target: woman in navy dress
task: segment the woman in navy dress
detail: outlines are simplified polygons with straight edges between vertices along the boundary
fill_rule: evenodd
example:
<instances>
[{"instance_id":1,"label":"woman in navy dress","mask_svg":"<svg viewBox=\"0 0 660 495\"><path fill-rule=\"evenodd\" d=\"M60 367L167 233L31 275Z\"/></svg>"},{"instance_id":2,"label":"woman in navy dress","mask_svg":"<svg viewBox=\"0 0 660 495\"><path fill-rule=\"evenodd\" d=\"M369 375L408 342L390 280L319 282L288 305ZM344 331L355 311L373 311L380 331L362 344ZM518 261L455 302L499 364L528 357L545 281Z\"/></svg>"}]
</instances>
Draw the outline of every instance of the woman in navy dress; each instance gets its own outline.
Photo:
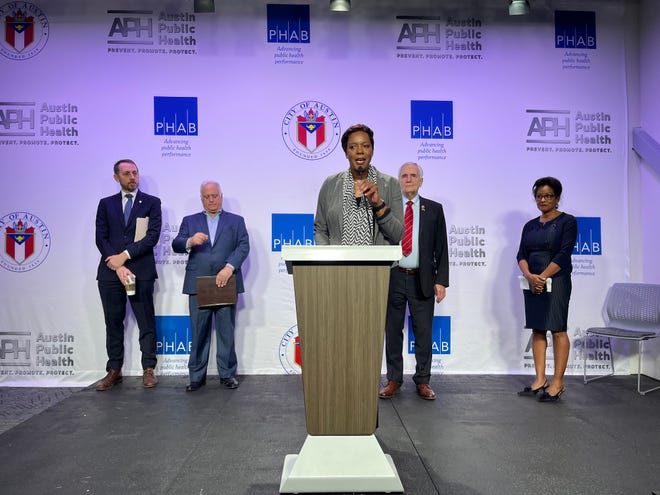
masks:
<instances>
[{"instance_id":1,"label":"woman in navy dress","mask_svg":"<svg viewBox=\"0 0 660 495\"><path fill-rule=\"evenodd\" d=\"M562 192L562 185L558 179L551 177L537 179L532 188L532 192L541 215L527 222L523 228L517 259L521 272L529 284L529 290L524 290L526 328L532 329L532 349L535 367L536 378L530 387L526 387L517 394L528 396L537 396L541 402L556 402L564 391L563 378L567 365L570 347L570 343L567 332L568 309L571 292L572 255L577 237L577 222L574 216L560 211L558 207ZM554 377L549 385L545 372L547 341L546 335L549 330L552 334L554 358ZM547 278L552 278L550 292L546 283Z\"/></svg>"}]
</instances>

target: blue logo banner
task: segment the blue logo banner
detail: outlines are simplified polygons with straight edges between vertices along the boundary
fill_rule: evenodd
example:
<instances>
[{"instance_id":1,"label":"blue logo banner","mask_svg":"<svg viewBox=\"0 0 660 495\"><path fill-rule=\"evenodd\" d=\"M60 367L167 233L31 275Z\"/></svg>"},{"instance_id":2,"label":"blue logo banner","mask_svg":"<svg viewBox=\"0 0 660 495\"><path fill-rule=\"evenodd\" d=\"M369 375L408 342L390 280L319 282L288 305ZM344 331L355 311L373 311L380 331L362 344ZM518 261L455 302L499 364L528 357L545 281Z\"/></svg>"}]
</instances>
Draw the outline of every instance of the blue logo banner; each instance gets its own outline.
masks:
<instances>
[{"instance_id":1,"label":"blue logo banner","mask_svg":"<svg viewBox=\"0 0 660 495\"><path fill-rule=\"evenodd\" d=\"M162 355L185 355L190 354L191 336L190 320L189 316L156 316L157 354Z\"/></svg>"},{"instance_id":2,"label":"blue logo banner","mask_svg":"<svg viewBox=\"0 0 660 495\"><path fill-rule=\"evenodd\" d=\"M453 139L453 101L433 101L411 100L411 139Z\"/></svg>"},{"instance_id":3,"label":"blue logo banner","mask_svg":"<svg viewBox=\"0 0 660 495\"><path fill-rule=\"evenodd\" d=\"M575 246L572 255L602 255L601 226L601 217L577 217L578 230L578 234Z\"/></svg>"},{"instance_id":4,"label":"blue logo banner","mask_svg":"<svg viewBox=\"0 0 660 495\"><path fill-rule=\"evenodd\" d=\"M154 96L154 135L161 135L184 136L198 136L198 106L196 97L164 97Z\"/></svg>"},{"instance_id":5,"label":"blue logo banner","mask_svg":"<svg viewBox=\"0 0 660 495\"><path fill-rule=\"evenodd\" d=\"M434 316L432 330L432 340L433 342L432 355L451 354L451 316ZM409 316L408 321L408 354L414 354L415 341L415 337L412 330L412 320Z\"/></svg>"},{"instance_id":6,"label":"blue logo banner","mask_svg":"<svg viewBox=\"0 0 660 495\"><path fill-rule=\"evenodd\" d=\"M280 214L274 213L272 216L272 252L280 252L283 245L306 246L310 246L314 245L314 214Z\"/></svg>"}]
</instances>

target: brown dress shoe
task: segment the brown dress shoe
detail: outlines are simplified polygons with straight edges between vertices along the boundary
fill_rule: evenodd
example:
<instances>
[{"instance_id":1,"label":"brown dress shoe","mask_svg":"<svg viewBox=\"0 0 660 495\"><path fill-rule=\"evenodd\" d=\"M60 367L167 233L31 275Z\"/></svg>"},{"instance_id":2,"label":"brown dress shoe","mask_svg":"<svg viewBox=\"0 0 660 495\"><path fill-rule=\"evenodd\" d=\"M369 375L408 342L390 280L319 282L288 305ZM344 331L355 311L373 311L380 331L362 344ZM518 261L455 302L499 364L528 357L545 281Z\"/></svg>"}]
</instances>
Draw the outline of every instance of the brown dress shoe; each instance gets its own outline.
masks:
<instances>
[{"instance_id":1,"label":"brown dress shoe","mask_svg":"<svg viewBox=\"0 0 660 495\"><path fill-rule=\"evenodd\" d=\"M379 394L379 398L386 399L392 398L399 390L401 386L398 382L390 380L385 386L380 389Z\"/></svg>"},{"instance_id":2,"label":"brown dress shoe","mask_svg":"<svg viewBox=\"0 0 660 495\"><path fill-rule=\"evenodd\" d=\"M429 385L430 384L418 384L417 387L417 391L418 395L424 399L429 400L434 400L436 397L435 393Z\"/></svg>"},{"instance_id":3,"label":"brown dress shoe","mask_svg":"<svg viewBox=\"0 0 660 495\"><path fill-rule=\"evenodd\" d=\"M154 373L154 368L146 368L143 373L143 386L146 388L152 388L156 386L158 382L158 380Z\"/></svg>"},{"instance_id":4,"label":"brown dress shoe","mask_svg":"<svg viewBox=\"0 0 660 495\"><path fill-rule=\"evenodd\" d=\"M104 378L97 383L96 388L97 391L104 391L108 390L114 386L114 385L123 381L123 378L121 373L121 369L111 369Z\"/></svg>"}]
</instances>

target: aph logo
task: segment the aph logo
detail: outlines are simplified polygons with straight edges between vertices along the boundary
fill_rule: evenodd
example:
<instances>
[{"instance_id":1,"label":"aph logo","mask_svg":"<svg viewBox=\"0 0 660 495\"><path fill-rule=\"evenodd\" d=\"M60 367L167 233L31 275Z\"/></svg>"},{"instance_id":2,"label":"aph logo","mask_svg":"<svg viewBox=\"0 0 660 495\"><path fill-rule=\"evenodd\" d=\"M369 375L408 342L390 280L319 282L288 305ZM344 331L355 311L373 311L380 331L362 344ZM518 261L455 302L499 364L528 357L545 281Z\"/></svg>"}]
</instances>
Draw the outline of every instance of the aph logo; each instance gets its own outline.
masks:
<instances>
[{"instance_id":1,"label":"aph logo","mask_svg":"<svg viewBox=\"0 0 660 495\"><path fill-rule=\"evenodd\" d=\"M36 135L35 128L35 102L0 102L0 136L34 137Z\"/></svg>"},{"instance_id":2,"label":"aph logo","mask_svg":"<svg viewBox=\"0 0 660 495\"><path fill-rule=\"evenodd\" d=\"M578 233L576 242L572 255L602 255L601 226L601 217L577 217Z\"/></svg>"},{"instance_id":3,"label":"aph logo","mask_svg":"<svg viewBox=\"0 0 660 495\"><path fill-rule=\"evenodd\" d=\"M454 135L453 130L453 101L433 101L411 100L411 139L453 139Z\"/></svg>"},{"instance_id":4,"label":"aph logo","mask_svg":"<svg viewBox=\"0 0 660 495\"><path fill-rule=\"evenodd\" d=\"M397 20L404 20L401 27L397 41L397 49L418 50L441 50L440 44L442 39L442 34L441 25L436 17L423 17L397 16ZM437 22L428 22L433 20Z\"/></svg>"},{"instance_id":5,"label":"aph logo","mask_svg":"<svg viewBox=\"0 0 660 495\"><path fill-rule=\"evenodd\" d=\"M526 143L557 144L570 144L570 110L545 110L529 109L525 112L531 115L531 119L527 134Z\"/></svg>"},{"instance_id":6,"label":"aph logo","mask_svg":"<svg viewBox=\"0 0 660 495\"><path fill-rule=\"evenodd\" d=\"M190 354L191 344L191 339L190 316L156 316L156 333L157 337L156 350L157 354L164 355L185 355Z\"/></svg>"},{"instance_id":7,"label":"aph logo","mask_svg":"<svg viewBox=\"0 0 660 495\"><path fill-rule=\"evenodd\" d=\"M4 237L4 248L0 256L0 266L12 272L24 272L29 271L37 267L45 260L49 253L51 245L50 232L44 223L36 216L27 212L14 212L0 218L0 231Z\"/></svg>"},{"instance_id":8,"label":"aph logo","mask_svg":"<svg viewBox=\"0 0 660 495\"><path fill-rule=\"evenodd\" d=\"M198 109L196 97L160 97L156 96L154 99L154 135L161 135L186 136L198 136Z\"/></svg>"},{"instance_id":9,"label":"aph logo","mask_svg":"<svg viewBox=\"0 0 660 495\"><path fill-rule=\"evenodd\" d=\"M321 102L311 100L298 103L288 110L283 119L281 129L283 140L290 151L300 158L308 160L315 160L326 157L333 151L339 142L341 130L339 119L330 107Z\"/></svg>"},{"instance_id":10,"label":"aph logo","mask_svg":"<svg viewBox=\"0 0 660 495\"><path fill-rule=\"evenodd\" d=\"M153 45L153 11L149 10L108 10L107 13L114 16L108 35L107 45Z\"/></svg>"},{"instance_id":11,"label":"aph logo","mask_svg":"<svg viewBox=\"0 0 660 495\"><path fill-rule=\"evenodd\" d=\"M272 216L272 252L281 252L282 246L310 246L314 245L314 214L280 214L274 213Z\"/></svg>"},{"instance_id":12,"label":"aph logo","mask_svg":"<svg viewBox=\"0 0 660 495\"><path fill-rule=\"evenodd\" d=\"M267 43L299 43L310 44L310 10L309 5L267 4Z\"/></svg>"},{"instance_id":13,"label":"aph logo","mask_svg":"<svg viewBox=\"0 0 660 495\"><path fill-rule=\"evenodd\" d=\"M555 11L555 47L565 49L597 49L596 36L596 29L595 12L579 11Z\"/></svg>"},{"instance_id":14,"label":"aph logo","mask_svg":"<svg viewBox=\"0 0 660 495\"><path fill-rule=\"evenodd\" d=\"M0 366L6 366L14 369L31 366L31 332L19 331L4 331L0 333Z\"/></svg>"},{"instance_id":15,"label":"aph logo","mask_svg":"<svg viewBox=\"0 0 660 495\"><path fill-rule=\"evenodd\" d=\"M434 316L432 327L432 354L436 355L443 354L451 354L451 317L447 316ZM410 316L408 319L408 354L415 354L415 338L413 330L412 320Z\"/></svg>"},{"instance_id":16,"label":"aph logo","mask_svg":"<svg viewBox=\"0 0 660 495\"><path fill-rule=\"evenodd\" d=\"M2 36L0 36L0 53L7 58L14 60L23 60L31 58L40 53L48 41L49 33L49 21L41 9L30 3L24 2L9 2L0 7L0 21L2 25Z\"/></svg>"}]
</instances>

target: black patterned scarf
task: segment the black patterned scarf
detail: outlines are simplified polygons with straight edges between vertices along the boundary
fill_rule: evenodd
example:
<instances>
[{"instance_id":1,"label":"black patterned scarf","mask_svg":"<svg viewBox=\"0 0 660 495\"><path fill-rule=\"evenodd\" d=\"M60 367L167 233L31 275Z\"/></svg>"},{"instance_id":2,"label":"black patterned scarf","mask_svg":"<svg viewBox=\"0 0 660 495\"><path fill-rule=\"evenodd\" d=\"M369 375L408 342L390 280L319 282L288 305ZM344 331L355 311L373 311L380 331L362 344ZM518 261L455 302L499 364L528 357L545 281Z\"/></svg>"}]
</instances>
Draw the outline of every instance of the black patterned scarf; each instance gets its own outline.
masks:
<instances>
[{"instance_id":1,"label":"black patterned scarf","mask_svg":"<svg viewBox=\"0 0 660 495\"><path fill-rule=\"evenodd\" d=\"M354 192L354 179L349 170L344 173L343 188L343 219L341 235L341 245L374 245L374 215L371 204L366 197L356 198ZM373 166L368 167L367 181L377 183L377 171Z\"/></svg>"}]
</instances>

